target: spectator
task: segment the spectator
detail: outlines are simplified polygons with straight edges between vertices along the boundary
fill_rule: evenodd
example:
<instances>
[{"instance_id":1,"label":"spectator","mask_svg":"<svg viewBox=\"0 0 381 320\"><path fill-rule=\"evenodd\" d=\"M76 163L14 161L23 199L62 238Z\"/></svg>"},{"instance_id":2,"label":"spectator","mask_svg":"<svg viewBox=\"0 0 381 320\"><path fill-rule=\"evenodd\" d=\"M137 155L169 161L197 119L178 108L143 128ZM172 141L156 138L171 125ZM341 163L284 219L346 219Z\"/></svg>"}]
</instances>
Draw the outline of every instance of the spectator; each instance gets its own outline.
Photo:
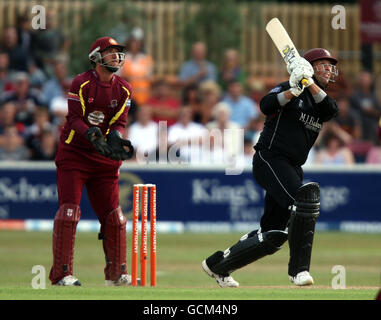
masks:
<instances>
[{"instance_id":1,"label":"spectator","mask_svg":"<svg viewBox=\"0 0 381 320\"><path fill-rule=\"evenodd\" d=\"M229 120L231 112L230 108L227 104L223 102L218 102L215 106L212 113L214 120L208 123L206 127L209 131L213 140L214 140L211 144L215 150L223 149L223 153L222 157L226 156L227 160L230 157L237 156L240 151L239 149L241 141L239 140L241 137L238 130L241 128L237 124ZM216 132L217 129L221 138L219 140L214 137L213 132ZM251 147L254 151L252 144Z\"/></svg>"},{"instance_id":2,"label":"spectator","mask_svg":"<svg viewBox=\"0 0 381 320\"><path fill-rule=\"evenodd\" d=\"M228 86L228 92L223 101L229 105L231 109L231 120L237 123L241 128L245 128L249 125L251 121L258 117L259 113L255 102L248 97L243 94L243 88L240 82L236 80L232 80Z\"/></svg>"},{"instance_id":3,"label":"spectator","mask_svg":"<svg viewBox=\"0 0 381 320\"><path fill-rule=\"evenodd\" d=\"M370 148L366 157L366 161L365 159L366 164L381 164L381 148L378 144L378 146L374 146Z\"/></svg>"},{"instance_id":4,"label":"spectator","mask_svg":"<svg viewBox=\"0 0 381 320\"><path fill-rule=\"evenodd\" d=\"M256 78L252 77L252 79L248 81L249 98L250 97L258 106L260 102L263 96L267 94L267 91L266 86L264 81Z\"/></svg>"},{"instance_id":5,"label":"spectator","mask_svg":"<svg viewBox=\"0 0 381 320\"><path fill-rule=\"evenodd\" d=\"M208 80L217 81L217 70L215 65L211 62L206 59L207 55L207 48L204 42L195 42L192 47L192 55L191 59L183 63L180 69L179 78L181 85L185 87L189 85L194 84L198 85L204 81Z\"/></svg>"},{"instance_id":6,"label":"spectator","mask_svg":"<svg viewBox=\"0 0 381 320\"><path fill-rule=\"evenodd\" d=\"M221 90L218 84L211 80L209 80L202 83L199 88L199 92L201 103L199 113L195 115L196 121L204 125L205 125L212 120L212 111L216 105L220 100L221 94Z\"/></svg>"},{"instance_id":7,"label":"spectator","mask_svg":"<svg viewBox=\"0 0 381 320\"><path fill-rule=\"evenodd\" d=\"M377 143L377 138L376 133L378 124L378 120L381 115L381 107L378 101L375 93L373 87L373 81L371 73L366 71L362 71L359 75L357 80L357 84L355 88L353 96L351 98L351 105L360 115L362 123L362 139L373 142L373 143Z\"/></svg>"},{"instance_id":8,"label":"spectator","mask_svg":"<svg viewBox=\"0 0 381 320\"><path fill-rule=\"evenodd\" d=\"M133 86L133 100L140 106L145 104L151 95L151 83L153 80L153 61L152 56L143 51L143 40L144 34L142 28L134 28L126 45L127 51L125 62L121 69L119 70L120 76L127 80Z\"/></svg>"},{"instance_id":9,"label":"spectator","mask_svg":"<svg viewBox=\"0 0 381 320\"><path fill-rule=\"evenodd\" d=\"M24 146L24 142L22 138L18 133L17 129L15 125L9 125L4 130L4 139L0 139L4 142L0 147L0 160L14 161L23 160L28 160L30 156L29 150Z\"/></svg>"},{"instance_id":10,"label":"spectator","mask_svg":"<svg viewBox=\"0 0 381 320\"><path fill-rule=\"evenodd\" d=\"M53 64L54 76L44 84L42 90L42 99L51 109L51 104L54 98L59 97L65 97L67 94L67 88L70 87L71 81L67 74L68 74L66 60L62 58L58 58L54 60Z\"/></svg>"},{"instance_id":11,"label":"spectator","mask_svg":"<svg viewBox=\"0 0 381 320\"><path fill-rule=\"evenodd\" d=\"M362 130L360 116L355 110L350 108L350 99L346 96L341 96L337 98L338 109L338 113L337 117L333 119L339 126L351 136L353 140L357 140L361 139L362 135Z\"/></svg>"},{"instance_id":12,"label":"spectator","mask_svg":"<svg viewBox=\"0 0 381 320\"><path fill-rule=\"evenodd\" d=\"M182 93L182 105L190 107L192 111L193 117L193 121L197 122L201 122L201 116L200 118L201 110L201 102L200 95L198 90L198 86L196 84L192 84L183 88Z\"/></svg>"},{"instance_id":13,"label":"spectator","mask_svg":"<svg viewBox=\"0 0 381 320\"><path fill-rule=\"evenodd\" d=\"M4 103L0 108L0 134L3 134L5 128L9 126L14 125L15 123L16 111L17 113L16 107L13 103L9 102L8 103Z\"/></svg>"},{"instance_id":14,"label":"spectator","mask_svg":"<svg viewBox=\"0 0 381 320\"><path fill-rule=\"evenodd\" d=\"M227 49L224 53L224 57L221 69L219 75L219 80L218 82L224 92L227 90L228 84L230 81L235 80L239 81L244 87L246 83L246 74L242 68L240 64L239 57L239 52L235 49Z\"/></svg>"},{"instance_id":15,"label":"spectator","mask_svg":"<svg viewBox=\"0 0 381 320\"><path fill-rule=\"evenodd\" d=\"M140 107L137 111L137 121L130 126L128 130L127 136L133 145L135 149L135 153L137 160L146 159L150 162L156 157L156 150L158 146L158 124L153 121L151 109L148 107Z\"/></svg>"},{"instance_id":16,"label":"spectator","mask_svg":"<svg viewBox=\"0 0 381 320\"><path fill-rule=\"evenodd\" d=\"M28 56L28 52L25 51L22 46L18 44L18 38L17 31L15 27L8 27L4 30L3 37L2 50L8 53L9 59L9 69L17 71L21 71L28 72L28 66L30 62L30 56Z\"/></svg>"},{"instance_id":17,"label":"spectator","mask_svg":"<svg viewBox=\"0 0 381 320\"><path fill-rule=\"evenodd\" d=\"M31 23L27 10L23 13L18 15L16 19L16 28L18 40L18 43L25 52L29 55L31 54Z\"/></svg>"},{"instance_id":18,"label":"spectator","mask_svg":"<svg viewBox=\"0 0 381 320\"><path fill-rule=\"evenodd\" d=\"M368 152L366 158L365 162L368 164L381 164L381 149L380 145L381 141L381 117L380 117L378 125L377 136L379 140L379 141L378 145L374 146L371 147Z\"/></svg>"},{"instance_id":19,"label":"spectator","mask_svg":"<svg viewBox=\"0 0 381 320\"><path fill-rule=\"evenodd\" d=\"M175 123L177 119L180 106L180 101L172 95L170 84L166 80L162 79L154 83L153 90L153 96L146 101L146 105L150 107L153 114L153 120L158 123L160 121L166 121L168 127Z\"/></svg>"},{"instance_id":20,"label":"spectator","mask_svg":"<svg viewBox=\"0 0 381 320\"><path fill-rule=\"evenodd\" d=\"M202 155L201 145L202 143L202 139L208 133L205 127L192 121L192 111L189 106L185 106L180 109L179 117L177 122L168 129L168 143L170 147L169 154L170 161L178 160L181 162L200 162Z\"/></svg>"},{"instance_id":21,"label":"spectator","mask_svg":"<svg viewBox=\"0 0 381 320\"><path fill-rule=\"evenodd\" d=\"M324 147L320 149L317 153L316 158L316 164L325 164L329 165L330 164L334 165L347 164L353 164L355 163L353 155L349 148L345 145L344 141L339 138L332 130L326 131L323 139L325 143L324 142Z\"/></svg>"},{"instance_id":22,"label":"spectator","mask_svg":"<svg viewBox=\"0 0 381 320\"><path fill-rule=\"evenodd\" d=\"M46 29L39 29L32 32L31 44L31 48L34 59L37 67L45 72L48 76L52 76L51 64L58 55L64 54L69 44L68 40L66 38L61 30L57 26L58 21L56 11L50 8L51 9L46 10Z\"/></svg>"},{"instance_id":23,"label":"spectator","mask_svg":"<svg viewBox=\"0 0 381 320\"><path fill-rule=\"evenodd\" d=\"M4 51L0 51L0 94L1 94L6 91L10 91L13 90L12 75L12 74L9 69L9 57L8 53Z\"/></svg>"},{"instance_id":24,"label":"spectator","mask_svg":"<svg viewBox=\"0 0 381 320\"><path fill-rule=\"evenodd\" d=\"M15 75L15 90L4 94L3 93L2 100L3 103L12 102L16 105L17 109L17 113L15 121L23 124L27 126L33 124L33 113L36 107L42 104L38 94L35 90L30 88L29 78L28 73L20 72Z\"/></svg>"},{"instance_id":25,"label":"spectator","mask_svg":"<svg viewBox=\"0 0 381 320\"><path fill-rule=\"evenodd\" d=\"M40 134L40 138L37 144L35 145L31 159L31 160L46 161L53 161L55 158L56 153L57 149L57 138L56 131L52 129L47 128L42 130Z\"/></svg>"}]
</instances>

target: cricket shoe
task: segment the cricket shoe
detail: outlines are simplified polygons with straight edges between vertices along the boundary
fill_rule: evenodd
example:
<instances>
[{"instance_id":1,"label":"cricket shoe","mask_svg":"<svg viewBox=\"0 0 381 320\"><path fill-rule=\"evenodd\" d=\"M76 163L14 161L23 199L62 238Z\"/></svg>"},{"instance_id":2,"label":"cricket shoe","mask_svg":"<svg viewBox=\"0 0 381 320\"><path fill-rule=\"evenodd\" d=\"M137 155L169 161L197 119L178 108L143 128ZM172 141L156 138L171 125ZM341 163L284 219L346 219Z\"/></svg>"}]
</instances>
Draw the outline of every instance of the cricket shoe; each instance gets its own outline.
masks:
<instances>
[{"instance_id":1,"label":"cricket shoe","mask_svg":"<svg viewBox=\"0 0 381 320\"><path fill-rule=\"evenodd\" d=\"M313 279L309 272L307 271L302 271L304 272L300 272L294 277L291 276L289 277L291 282L298 286L302 286L313 285L314 283Z\"/></svg>"},{"instance_id":2,"label":"cricket shoe","mask_svg":"<svg viewBox=\"0 0 381 320\"><path fill-rule=\"evenodd\" d=\"M132 284L132 280L131 275L126 274L122 274L117 280L105 280L105 285L108 286L131 286ZM137 278L137 283L139 287L140 285L140 278Z\"/></svg>"},{"instance_id":3,"label":"cricket shoe","mask_svg":"<svg viewBox=\"0 0 381 320\"><path fill-rule=\"evenodd\" d=\"M211 277L215 278L220 287L224 288L227 287L238 287L239 285L240 284L236 281L230 276L225 276L219 275L211 271L206 262L206 260L205 260L203 261L202 262L202 267L205 272Z\"/></svg>"},{"instance_id":4,"label":"cricket shoe","mask_svg":"<svg viewBox=\"0 0 381 320\"><path fill-rule=\"evenodd\" d=\"M67 275L69 276L66 276L56 283L55 285L62 286L81 286L81 282L75 277L71 275Z\"/></svg>"}]
</instances>

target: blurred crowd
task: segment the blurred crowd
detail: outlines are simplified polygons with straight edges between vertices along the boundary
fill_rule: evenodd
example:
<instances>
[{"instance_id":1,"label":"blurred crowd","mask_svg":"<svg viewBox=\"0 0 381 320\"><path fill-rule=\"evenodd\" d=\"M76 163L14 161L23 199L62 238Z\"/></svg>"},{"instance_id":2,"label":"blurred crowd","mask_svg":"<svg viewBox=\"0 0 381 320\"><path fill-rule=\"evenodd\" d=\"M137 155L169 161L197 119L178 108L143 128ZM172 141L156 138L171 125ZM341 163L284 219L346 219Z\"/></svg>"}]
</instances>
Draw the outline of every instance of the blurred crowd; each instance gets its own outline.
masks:
<instances>
[{"instance_id":1,"label":"blurred crowd","mask_svg":"<svg viewBox=\"0 0 381 320\"><path fill-rule=\"evenodd\" d=\"M117 73L131 83L133 91L125 137L131 140L137 155L132 161L158 162L161 145L170 154L172 145L181 146L181 155L175 148L174 155L179 161L218 164L226 161L226 157L242 155L245 164L250 164L254 153L253 146L256 142L263 127L265 119L259 108L259 101L280 79L265 80L251 76L240 62L240 52L234 48L227 49L223 54L223 61L220 66L208 59L207 43L199 42L193 43L189 61L184 61L175 76L156 76L154 59L144 48L144 31L137 27L128 32L112 35L127 48L126 62ZM28 16L22 15L18 17L16 25L5 28L1 36L0 55L0 160L54 160L59 136L67 113L67 93L74 75L69 75L68 68L70 61L68 50L70 43L55 23L57 14L50 9L47 13L46 29L32 30ZM352 80L341 72L339 62L339 77L327 92L338 101L339 111L337 118L324 125L321 133L307 160L307 164L328 164L381 163L381 148L377 134L381 113L381 77L366 71L361 72ZM237 148L243 140L242 149Z\"/></svg>"}]
</instances>

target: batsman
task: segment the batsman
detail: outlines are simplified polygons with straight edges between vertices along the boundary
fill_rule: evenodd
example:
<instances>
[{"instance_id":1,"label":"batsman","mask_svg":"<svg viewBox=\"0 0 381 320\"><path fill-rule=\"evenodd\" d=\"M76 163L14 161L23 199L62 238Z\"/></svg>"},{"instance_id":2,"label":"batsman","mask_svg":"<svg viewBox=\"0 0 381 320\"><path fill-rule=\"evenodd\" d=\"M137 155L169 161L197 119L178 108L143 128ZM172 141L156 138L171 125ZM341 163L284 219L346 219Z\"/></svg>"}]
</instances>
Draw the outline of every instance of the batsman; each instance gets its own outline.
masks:
<instances>
[{"instance_id":1,"label":"batsman","mask_svg":"<svg viewBox=\"0 0 381 320\"><path fill-rule=\"evenodd\" d=\"M296 57L287 68L290 75L289 81L279 84L263 97L260 103L261 110L266 116L265 126L255 147L256 152L253 158L253 174L256 181L266 192L264 203L264 212L260 222L260 228L242 236L238 242L224 251L217 251L202 262L202 267L208 275L215 278L221 287L238 287L239 283L230 276L232 272L281 249L282 245L288 240L290 252L288 271L290 281L297 286L313 285L314 281L309 272L316 220L319 216L320 198L319 184L315 182L303 183L303 172L302 167L325 122L336 116L338 109L336 102L326 94L325 89L339 75L336 67L337 61L326 49L316 48L307 51L303 57Z\"/></svg>"},{"instance_id":2,"label":"batsman","mask_svg":"<svg viewBox=\"0 0 381 320\"><path fill-rule=\"evenodd\" d=\"M76 228L81 216L80 204L83 188L86 187L90 202L99 220L101 227L99 238L103 240L103 247L106 260L105 272L106 285L128 285L132 282L126 268L126 219L119 206L118 189L119 169L123 160L130 158L134 150L129 140L124 140L122 136L126 123L131 97L131 85L115 74L124 62L124 47L119 45L115 40L109 37L104 37L96 40L90 48L89 58L93 68L75 77L68 94L68 111L67 120L61 134L55 162L57 169L57 183L59 207L54 220L53 235L53 263L49 277L53 285L72 286L78 286L82 284L73 274L73 262Z\"/></svg>"}]
</instances>

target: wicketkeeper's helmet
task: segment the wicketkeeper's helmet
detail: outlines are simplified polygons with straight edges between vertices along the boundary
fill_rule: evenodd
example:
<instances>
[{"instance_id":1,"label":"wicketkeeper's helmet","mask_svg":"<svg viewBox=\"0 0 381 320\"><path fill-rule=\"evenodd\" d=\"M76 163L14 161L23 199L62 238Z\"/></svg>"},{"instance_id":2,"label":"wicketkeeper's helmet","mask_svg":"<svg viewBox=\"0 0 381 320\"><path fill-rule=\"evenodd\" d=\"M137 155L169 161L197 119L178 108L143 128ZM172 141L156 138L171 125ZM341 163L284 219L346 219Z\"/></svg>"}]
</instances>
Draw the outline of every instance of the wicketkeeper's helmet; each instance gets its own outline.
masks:
<instances>
[{"instance_id":1,"label":"wicketkeeper's helmet","mask_svg":"<svg viewBox=\"0 0 381 320\"><path fill-rule=\"evenodd\" d=\"M117 41L110 37L103 37L97 39L92 45L90 49L89 57L90 61L94 64L98 63L103 66L111 72L116 72L121 67L124 62L125 56L125 46L119 45ZM118 49L117 58L109 61L110 62L114 61L118 61L118 66L113 66L109 65L104 62L104 56L102 56L102 52L109 48L114 48ZM116 54L114 53L110 53L105 56Z\"/></svg>"}]
</instances>

